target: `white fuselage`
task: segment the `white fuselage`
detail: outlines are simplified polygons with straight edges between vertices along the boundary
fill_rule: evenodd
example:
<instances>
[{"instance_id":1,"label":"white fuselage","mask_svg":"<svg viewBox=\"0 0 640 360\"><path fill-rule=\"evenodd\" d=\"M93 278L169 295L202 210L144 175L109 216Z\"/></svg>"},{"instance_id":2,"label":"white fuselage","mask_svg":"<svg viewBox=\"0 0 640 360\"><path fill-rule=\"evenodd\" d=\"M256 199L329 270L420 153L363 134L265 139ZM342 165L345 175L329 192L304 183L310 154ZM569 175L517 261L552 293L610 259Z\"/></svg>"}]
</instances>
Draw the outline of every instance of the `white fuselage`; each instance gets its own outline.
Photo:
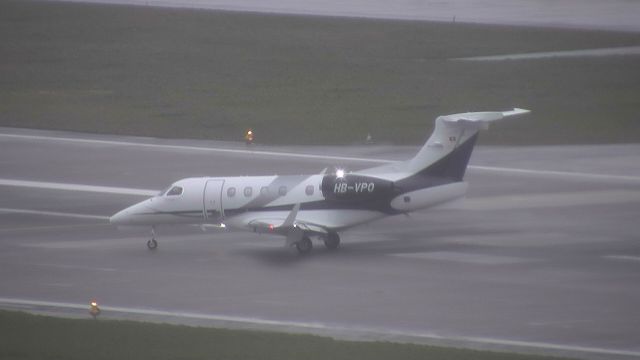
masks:
<instances>
[{"instance_id":1,"label":"white fuselage","mask_svg":"<svg viewBox=\"0 0 640 360\"><path fill-rule=\"evenodd\" d=\"M235 177L199 177L180 180L158 195L120 211L111 218L112 223L120 225L131 225L154 226L162 224L224 224L228 227L238 229L252 229L251 222L255 219L276 223L280 220L286 218L295 204L301 204L301 210L297 213L296 221L309 224L319 224L326 229L341 229L376 220L391 213L374 208L368 209L364 206L350 207L348 202L337 202L329 200L323 195L322 186L323 174L305 176L257 176ZM409 193L415 199L408 204L402 200L408 195L391 198L387 202L394 213L402 213L434 205L462 197L466 191L466 183L454 183ZM358 190L364 192L375 190L370 184ZM331 190L340 191L340 187L334 185Z\"/></svg>"},{"instance_id":2,"label":"white fuselage","mask_svg":"<svg viewBox=\"0 0 640 360\"><path fill-rule=\"evenodd\" d=\"M119 212L111 218L111 222L120 225L136 225L153 226L163 224L201 224L205 223L218 224L223 223L228 227L239 229L251 228L250 223L255 218L276 220L285 218L294 204L321 203L326 200L321 191L322 174L309 176L255 176L216 178L212 177L186 178L175 183L163 193L134 205ZM373 210L351 209L307 209L300 211L295 219L301 222L322 224L328 228L340 229L371 221L386 215L381 212ZM183 188L180 194L172 195L167 193L177 187Z\"/></svg>"}]
</instances>

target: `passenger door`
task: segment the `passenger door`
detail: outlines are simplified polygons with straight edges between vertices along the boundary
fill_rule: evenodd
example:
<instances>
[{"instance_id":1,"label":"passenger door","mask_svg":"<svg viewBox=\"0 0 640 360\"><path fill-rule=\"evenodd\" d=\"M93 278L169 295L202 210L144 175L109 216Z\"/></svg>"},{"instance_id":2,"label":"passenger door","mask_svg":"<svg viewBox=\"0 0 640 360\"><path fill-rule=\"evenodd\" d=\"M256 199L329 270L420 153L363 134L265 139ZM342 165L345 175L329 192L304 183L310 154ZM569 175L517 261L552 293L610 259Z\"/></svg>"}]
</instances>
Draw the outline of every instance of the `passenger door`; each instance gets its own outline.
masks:
<instances>
[{"instance_id":1,"label":"passenger door","mask_svg":"<svg viewBox=\"0 0 640 360\"><path fill-rule=\"evenodd\" d=\"M222 191L224 180L208 180L205 186L203 203L204 207L203 209L205 221L213 223L217 223L221 221L223 217L222 200Z\"/></svg>"}]
</instances>

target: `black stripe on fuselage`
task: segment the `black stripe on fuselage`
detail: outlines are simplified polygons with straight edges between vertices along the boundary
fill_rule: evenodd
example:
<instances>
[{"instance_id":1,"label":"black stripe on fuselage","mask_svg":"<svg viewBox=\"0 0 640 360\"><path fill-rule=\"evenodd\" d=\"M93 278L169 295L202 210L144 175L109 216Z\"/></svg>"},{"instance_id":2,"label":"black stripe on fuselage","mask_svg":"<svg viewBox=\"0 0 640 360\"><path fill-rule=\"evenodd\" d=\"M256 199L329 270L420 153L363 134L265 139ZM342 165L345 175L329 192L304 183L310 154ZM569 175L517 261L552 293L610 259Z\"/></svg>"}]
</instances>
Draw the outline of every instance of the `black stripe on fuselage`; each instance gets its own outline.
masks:
<instances>
[{"instance_id":1,"label":"black stripe on fuselage","mask_svg":"<svg viewBox=\"0 0 640 360\"><path fill-rule=\"evenodd\" d=\"M435 178L446 179L450 182L457 182L462 181L466 171L466 169L478 137L478 132L463 143L459 145L451 152L442 158L427 167L416 174L418 176L425 176Z\"/></svg>"},{"instance_id":2,"label":"black stripe on fuselage","mask_svg":"<svg viewBox=\"0 0 640 360\"><path fill-rule=\"evenodd\" d=\"M367 210L376 211L390 215L402 213L390 206L391 200L404 193L430 188L462 181L471 155L479 134L475 134L445 156L417 173L394 183L392 191L380 195L372 194L372 198L356 201L322 200L318 201L301 203L300 210ZM255 208L225 209L225 216L231 216L245 212L254 211L292 211L293 204Z\"/></svg>"},{"instance_id":3,"label":"black stripe on fuselage","mask_svg":"<svg viewBox=\"0 0 640 360\"><path fill-rule=\"evenodd\" d=\"M471 137L448 154L415 174L395 182L394 185L400 190L400 194L418 190L462 181L464 177L469 160L478 137L477 133Z\"/></svg>"}]
</instances>

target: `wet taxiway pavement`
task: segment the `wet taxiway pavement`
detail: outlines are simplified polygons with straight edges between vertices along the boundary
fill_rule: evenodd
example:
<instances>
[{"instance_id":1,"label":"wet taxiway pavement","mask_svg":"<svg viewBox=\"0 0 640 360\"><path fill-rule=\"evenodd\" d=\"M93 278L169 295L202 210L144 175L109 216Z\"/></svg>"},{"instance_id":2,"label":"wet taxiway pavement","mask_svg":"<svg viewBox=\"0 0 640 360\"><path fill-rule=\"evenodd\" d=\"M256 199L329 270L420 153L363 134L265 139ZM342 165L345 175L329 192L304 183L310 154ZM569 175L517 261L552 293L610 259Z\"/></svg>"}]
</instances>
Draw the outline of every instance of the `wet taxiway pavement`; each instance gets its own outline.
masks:
<instances>
[{"instance_id":1,"label":"wet taxiway pavement","mask_svg":"<svg viewBox=\"0 0 640 360\"><path fill-rule=\"evenodd\" d=\"M84 304L95 297L107 308L137 309L151 317L184 312L234 322L323 333L356 334L378 338L432 343L436 340L475 347L514 348L591 358L640 357L640 239L637 222L640 214L640 145L611 146L504 148L477 148L466 179L470 184L469 200L448 207L390 218L345 232L339 252L328 252L318 243L311 256L301 257L283 247L283 239L249 233L203 232L198 227L160 228L158 251L146 250L147 230L118 230L108 224L106 217L144 197L0 184L0 305L8 308L36 308L31 302ZM0 179L157 190L180 178L197 175L234 175L315 173L327 166L342 165L356 169L411 155L415 148L378 146L317 148L258 147L248 150L241 144L200 141L163 140L8 129L0 129ZM284 152L301 156L279 156L270 152ZM87 314L67 308L63 314ZM216 151L211 148L238 150L234 152ZM513 172L514 167L532 172Z\"/></svg>"}]
</instances>

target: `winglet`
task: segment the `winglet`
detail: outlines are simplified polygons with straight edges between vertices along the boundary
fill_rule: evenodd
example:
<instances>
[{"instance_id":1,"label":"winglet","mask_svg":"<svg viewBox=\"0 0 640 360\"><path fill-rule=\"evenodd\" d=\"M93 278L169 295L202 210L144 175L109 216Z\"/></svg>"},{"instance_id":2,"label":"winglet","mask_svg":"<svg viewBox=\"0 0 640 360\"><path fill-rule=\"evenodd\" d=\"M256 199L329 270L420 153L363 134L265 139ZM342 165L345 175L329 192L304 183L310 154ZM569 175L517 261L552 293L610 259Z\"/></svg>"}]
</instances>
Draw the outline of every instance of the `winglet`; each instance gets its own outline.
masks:
<instances>
[{"instance_id":1,"label":"winglet","mask_svg":"<svg viewBox=\"0 0 640 360\"><path fill-rule=\"evenodd\" d=\"M292 210L287 217L280 227L285 228L291 227L294 225L295 219L300 208L300 203L296 203L298 204L295 204Z\"/></svg>"}]
</instances>

